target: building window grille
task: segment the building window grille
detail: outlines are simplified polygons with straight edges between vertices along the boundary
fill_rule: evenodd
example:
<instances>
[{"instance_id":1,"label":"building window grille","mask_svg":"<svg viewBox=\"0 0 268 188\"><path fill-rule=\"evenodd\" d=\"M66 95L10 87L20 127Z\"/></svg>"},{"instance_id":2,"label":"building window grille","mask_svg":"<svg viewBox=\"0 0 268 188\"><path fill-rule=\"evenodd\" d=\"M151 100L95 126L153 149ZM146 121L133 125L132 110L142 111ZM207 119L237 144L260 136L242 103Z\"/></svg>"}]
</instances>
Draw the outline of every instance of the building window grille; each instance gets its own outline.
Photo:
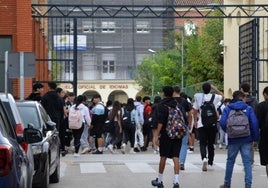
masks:
<instances>
[{"instance_id":1,"label":"building window grille","mask_svg":"<svg viewBox=\"0 0 268 188\"><path fill-rule=\"evenodd\" d=\"M115 33L115 22L111 21L103 21L102 24L102 32L105 33Z\"/></svg>"}]
</instances>

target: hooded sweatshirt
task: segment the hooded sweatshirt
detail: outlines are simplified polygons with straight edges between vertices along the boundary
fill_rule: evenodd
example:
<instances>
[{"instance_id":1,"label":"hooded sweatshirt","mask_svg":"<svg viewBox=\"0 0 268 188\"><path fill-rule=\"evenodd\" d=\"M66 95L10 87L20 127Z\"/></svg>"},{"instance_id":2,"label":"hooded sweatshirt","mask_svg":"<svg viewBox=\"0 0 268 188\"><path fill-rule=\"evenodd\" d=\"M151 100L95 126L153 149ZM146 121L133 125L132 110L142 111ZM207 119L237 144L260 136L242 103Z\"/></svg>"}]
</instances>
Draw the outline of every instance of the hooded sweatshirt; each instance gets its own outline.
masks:
<instances>
[{"instance_id":1,"label":"hooded sweatshirt","mask_svg":"<svg viewBox=\"0 0 268 188\"><path fill-rule=\"evenodd\" d=\"M226 133L226 127L228 116L231 110L231 109L238 110L243 110L244 114L245 113L249 120L250 128L250 134L248 137L238 138L232 138L234 139L228 138L228 143L230 144L241 143L245 143L254 141L258 141L259 136L258 125L258 121L254 112L253 109L244 102L240 100L236 101L234 101L232 102L224 108L224 109L219 122L221 127Z\"/></svg>"}]
</instances>

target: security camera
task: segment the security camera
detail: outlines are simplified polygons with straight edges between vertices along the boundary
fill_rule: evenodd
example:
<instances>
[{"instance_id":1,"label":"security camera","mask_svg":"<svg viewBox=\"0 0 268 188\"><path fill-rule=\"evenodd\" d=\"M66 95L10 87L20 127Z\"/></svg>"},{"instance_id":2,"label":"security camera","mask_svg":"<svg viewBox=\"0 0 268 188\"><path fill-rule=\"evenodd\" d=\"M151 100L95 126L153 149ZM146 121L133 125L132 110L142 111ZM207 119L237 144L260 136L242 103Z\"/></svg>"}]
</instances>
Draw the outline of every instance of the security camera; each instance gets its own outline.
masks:
<instances>
[{"instance_id":1,"label":"security camera","mask_svg":"<svg viewBox=\"0 0 268 188\"><path fill-rule=\"evenodd\" d=\"M224 46L224 41L222 39L219 44L220 46Z\"/></svg>"},{"instance_id":2,"label":"security camera","mask_svg":"<svg viewBox=\"0 0 268 188\"><path fill-rule=\"evenodd\" d=\"M224 55L224 51L223 51L219 54Z\"/></svg>"}]
</instances>

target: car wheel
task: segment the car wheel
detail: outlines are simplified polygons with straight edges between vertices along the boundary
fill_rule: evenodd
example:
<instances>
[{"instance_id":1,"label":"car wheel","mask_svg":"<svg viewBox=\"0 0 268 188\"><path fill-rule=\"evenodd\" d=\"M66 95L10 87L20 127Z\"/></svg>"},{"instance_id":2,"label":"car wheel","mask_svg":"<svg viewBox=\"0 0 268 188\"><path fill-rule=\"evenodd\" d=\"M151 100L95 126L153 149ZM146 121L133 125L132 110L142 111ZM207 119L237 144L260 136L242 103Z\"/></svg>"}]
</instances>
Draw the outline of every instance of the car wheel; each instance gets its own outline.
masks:
<instances>
[{"instance_id":1,"label":"car wheel","mask_svg":"<svg viewBox=\"0 0 268 188\"><path fill-rule=\"evenodd\" d=\"M48 188L49 186L49 165L47 160L45 169L44 174L43 181L41 183L40 187L43 188Z\"/></svg>"},{"instance_id":2,"label":"car wheel","mask_svg":"<svg viewBox=\"0 0 268 188\"><path fill-rule=\"evenodd\" d=\"M57 161L57 166L55 170L51 176L50 177L50 183L58 183L60 179L60 152L58 152Z\"/></svg>"}]
</instances>

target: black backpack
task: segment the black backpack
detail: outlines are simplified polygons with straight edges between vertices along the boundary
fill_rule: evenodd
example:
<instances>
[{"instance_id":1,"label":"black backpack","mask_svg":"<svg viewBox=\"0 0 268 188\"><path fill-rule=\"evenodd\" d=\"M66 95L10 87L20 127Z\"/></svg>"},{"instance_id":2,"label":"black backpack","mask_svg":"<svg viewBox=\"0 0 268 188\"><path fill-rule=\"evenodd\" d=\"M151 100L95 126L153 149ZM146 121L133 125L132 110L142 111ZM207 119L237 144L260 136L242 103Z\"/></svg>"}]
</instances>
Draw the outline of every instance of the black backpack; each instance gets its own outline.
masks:
<instances>
[{"instance_id":1,"label":"black backpack","mask_svg":"<svg viewBox=\"0 0 268 188\"><path fill-rule=\"evenodd\" d=\"M131 111L129 111L126 109L124 109L124 112L122 118L122 126L124 127L131 126L135 126L135 122L136 121L132 120L131 115Z\"/></svg>"},{"instance_id":2,"label":"black backpack","mask_svg":"<svg viewBox=\"0 0 268 188\"><path fill-rule=\"evenodd\" d=\"M217 113L215 107L213 103L215 96L215 94L212 94L212 96L210 100L211 101L204 101L204 102L201 106L201 117L202 123L204 127L212 127L216 125L217 123L217 118L218 120Z\"/></svg>"}]
</instances>

